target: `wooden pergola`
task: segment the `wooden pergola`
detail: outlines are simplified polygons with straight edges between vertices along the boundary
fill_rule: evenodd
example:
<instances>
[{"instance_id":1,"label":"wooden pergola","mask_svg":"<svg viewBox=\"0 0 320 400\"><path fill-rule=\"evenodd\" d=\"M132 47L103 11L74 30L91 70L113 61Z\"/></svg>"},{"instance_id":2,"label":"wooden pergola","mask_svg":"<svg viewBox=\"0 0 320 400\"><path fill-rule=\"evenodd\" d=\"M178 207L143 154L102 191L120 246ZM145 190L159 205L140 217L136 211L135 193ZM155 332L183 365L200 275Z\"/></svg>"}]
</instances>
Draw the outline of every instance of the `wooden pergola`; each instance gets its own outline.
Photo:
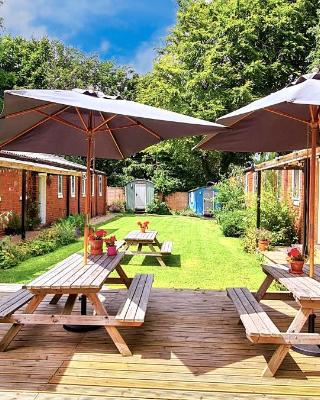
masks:
<instances>
[{"instance_id":1,"label":"wooden pergola","mask_svg":"<svg viewBox=\"0 0 320 400\"><path fill-rule=\"evenodd\" d=\"M262 182L261 175L263 171L272 170L299 170L303 171L304 177L304 184L303 191L304 195L303 204L303 221L302 244L303 253L307 255L308 251L308 217L309 201L308 203L309 196L310 174L310 161L311 153L309 149L298 151L282 156L276 157L275 159L261 163L252 168L257 174L257 204L256 223L256 227L260 229L261 223L261 190ZM320 157L320 148L317 148L316 156Z\"/></svg>"},{"instance_id":2,"label":"wooden pergola","mask_svg":"<svg viewBox=\"0 0 320 400\"><path fill-rule=\"evenodd\" d=\"M25 240L26 234L26 196L27 182L26 175L27 171L39 173L45 173L53 175L60 175L81 177L83 174L82 172L70 169L67 169L42 163L32 162L33 161L20 160L9 157L3 157L1 154L0 159L0 168L4 168L21 170L22 181L21 190L21 238Z\"/></svg>"}]
</instances>

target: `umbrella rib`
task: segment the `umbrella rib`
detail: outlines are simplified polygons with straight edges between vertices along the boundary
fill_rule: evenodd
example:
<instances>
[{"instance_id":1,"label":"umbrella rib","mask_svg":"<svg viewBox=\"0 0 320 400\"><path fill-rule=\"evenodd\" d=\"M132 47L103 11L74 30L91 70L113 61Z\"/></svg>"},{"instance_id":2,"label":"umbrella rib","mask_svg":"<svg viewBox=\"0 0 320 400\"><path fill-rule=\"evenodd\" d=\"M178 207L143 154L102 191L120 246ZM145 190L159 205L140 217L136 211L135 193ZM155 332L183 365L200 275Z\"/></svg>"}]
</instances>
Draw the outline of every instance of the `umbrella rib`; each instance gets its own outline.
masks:
<instances>
[{"instance_id":1,"label":"umbrella rib","mask_svg":"<svg viewBox=\"0 0 320 400\"><path fill-rule=\"evenodd\" d=\"M49 118L47 119L51 119L62 124L80 131L82 132L86 132L84 129L72 123L54 115L50 115L40 110L36 110L36 112L37 112L47 117Z\"/></svg>"},{"instance_id":2,"label":"umbrella rib","mask_svg":"<svg viewBox=\"0 0 320 400\"><path fill-rule=\"evenodd\" d=\"M116 117L117 117L118 114L115 114L108 118L109 119L104 119L102 112L100 112L100 114L104 121L93 129L93 132L95 132L99 130L99 128L100 128L105 125L110 121Z\"/></svg>"},{"instance_id":3,"label":"umbrella rib","mask_svg":"<svg viewBox=\"0 0 320 400\"><path fill-rule=\"evenodd\" d=\"M19 111L6 115L5 118L10 118L23 115L34 111L41 110L47 108L55 103L46 103L46 104L34 107L31 108L26 110L20 111Z\"/></svg>"},{"instance_id":4,"label":"umbrella rib","mask_svg":"<svg viewBox=\"0 0 320 400\"><path fill-rule=\"evenodd\" d=\"M87 133L88 129L88 128L84 120L83 116L80 111L78 107L75 107L77 113L82 124L83 124L84 128L86 131Z\"/></svg>"},{"instance_id":5,"label":"umbrella rib","mask_svg":"<svg viewBox=\"0 0 320 400\"><path fill-rule=\"evenodd\" d=\"M159 140L162 140L162 138L152 130L143 125L142 123L138 121L131 117L127 116L126 117L126 118L133 122L137 125L139 126L146 131L155 137Z\"/></svg>"},{"instance_id":6,"label":"umbrella rib","mask_svg":"<svg viewBox=\"0 0 320 400\"><path fill-rule=\"evenodd\" d=\"M280 116L297 121L308 125L311 124L308 121L300 119L289 114L284 113L280 112L277 111L270 108L264 108L262 109L268 112L273 113Z\"/></svg>"},{"instance_id":7,"label":"umbrella rib","mask_svg":"<svg viewBox=\"0 0 320 400\"><path fill-rule=\"evenodd\" d=\"M118 151L122 158L123 159L125 158L121 150L119 145L116 140L108 124L108 121L105 120L105 124L106 130L105 130L111 137ZM101 111L100 113L101 117L104 119L105 119Z\"/></svg>"},{"instance_id":8,"label":"umbrella rib","mask_svg":"<svg viewBox=\"0 0 320 400\"><path fill-rule=\"evenodd\" d=\"M42 120L39 121L35 124L19 133L13 137L9 139L0 145L0 149L7 145L13 141L17 139L21 136L27 133L33 129L44 123L49 120L49 117L47 117ZM68 109L71 106L66 106L59 110L53 114L51 115L58 115Z\"/></svg>"}]
</instances>

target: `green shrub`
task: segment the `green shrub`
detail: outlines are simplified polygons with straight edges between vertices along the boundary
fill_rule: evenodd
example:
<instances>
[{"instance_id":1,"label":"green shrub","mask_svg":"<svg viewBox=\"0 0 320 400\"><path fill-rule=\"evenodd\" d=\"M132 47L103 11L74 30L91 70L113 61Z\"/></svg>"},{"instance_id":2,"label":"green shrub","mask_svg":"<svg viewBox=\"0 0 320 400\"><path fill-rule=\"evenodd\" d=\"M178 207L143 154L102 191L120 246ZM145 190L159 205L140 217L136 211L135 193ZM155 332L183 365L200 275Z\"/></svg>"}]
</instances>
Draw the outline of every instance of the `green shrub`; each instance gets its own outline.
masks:
<instances>
[{"instance_id":1,"label":"green shrub","mask_svg":"<svg viewBox=\"0 0 320 400\"><path fill-rule=\"evenodd\" d=\"M271 245L290 245L297 241L297 233L295 225L295 220L296 216L292 208L289 204L278 199L274 191L270 190L265 190L261 204L261 226L271 232Z\"/></svg>"},{"instance_id":2,"label":"green shrub","mask_svg":"<svg viewBox=\"0 0 320 400\"><path fill-rule=\"evenodd\" d=\"M217 186L218 191L215 197L215 201L219 204L219 208L216 212L217 214L222 213L229 211L240 210L244 210L246 206L244 188L243 189L242 171L240 175L237 170L230 178L226 178L221 181Z\"/></svg>"},{"instance_id":3,"label":"green shrub","mask_svg":"<svg viewBox=\"0 0 320 400\"><path fill-rule=\"evenodd\" d=\"M0 241L0 269L5 269L14 267L19 263L29 258L49 253L61 247L74 242L77 240L77 230L83 231L84 221L84 216L71 216L69 217L58 221L50 228L43 230L35 239L22 242L15 244L12 241L9 237L5 238Z\"/></svg>"},{"instance_id":4,"label":"green shrub","mask_svg":"<svg viewBox=\"0 0 320 400\"><path fill-rule=\"evenodd\" d=\"M188 208L181 210L175 210L173 213L176 215L192 217L199 217L192 209Z\"/></svg>"},{"instance_id":5,"label":"green shrub","mask_svg":"<svg viewBox=\"0 0 320 400\"><path fill-rule=\"evenodd\" d=\"M109 212L117 213L121 213L125 211L125 203L120 201L116 201L107 207Z\"/></svg>"},{"instance_id":6,"label":"green shrub","mask_svg":"<svg viewBox=\"0 0 320 400\"><path fill-rule=\"evenodd\" d=\"M250 225L246 227L244 235L242 239L242 245L244 250L248 253L254 253L256 250L257 238L256 234L256 230L255 226L250 226Z\"/></svg>"},{"instance_id":7,"label":"green shrub","mask_svg":"<svg viewBox=\"0 0 320 400\"><path fill-rule=\"evenodd\" d=\"M12 212L5 228L5 233L9 235L14 234L14 235L17 234L21 233L21 221L20 217L16 212Z\"/></svg>"},{"instance_id":8,"label":"green shrub","mask_svg":"<svg viewBox=\"0 0 320 400\"><path fill-rule=\"evenodd\" d=\"M219 222L221 226L223 234L228 237L238 237L243 236L246 227L247 219L247 212L244 210L232 210L234 211L220 212L219 215Z\"/></svg>"},{"instance_id":9,"label":"green shrub","mask_svg":"<svg viewBox=\"0 0 320 400\"><path fill-rule=\"evenodd\" d=\"M152 203L148 204L146 208L146 212L152 214L164 215L168 215L171 214L171 213L166 203L165 202L161 202L160 200L155 198Z\"/></svg>"}]
</instances>

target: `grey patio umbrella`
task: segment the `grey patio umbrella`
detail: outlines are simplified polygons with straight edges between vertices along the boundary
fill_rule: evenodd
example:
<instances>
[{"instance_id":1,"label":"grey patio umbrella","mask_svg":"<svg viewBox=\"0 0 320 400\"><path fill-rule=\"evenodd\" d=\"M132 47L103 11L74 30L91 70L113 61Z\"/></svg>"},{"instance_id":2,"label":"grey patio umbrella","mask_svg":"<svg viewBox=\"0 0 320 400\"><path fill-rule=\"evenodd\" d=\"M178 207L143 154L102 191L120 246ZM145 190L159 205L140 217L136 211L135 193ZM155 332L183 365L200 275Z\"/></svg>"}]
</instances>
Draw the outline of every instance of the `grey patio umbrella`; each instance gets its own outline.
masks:
<instances>
[{"instance_id":1,"label":"grey patio umbrella","mask_svg":"<svg viewBox=\"0 0 320 400\"><path fill-rule=\"evenodd\" d=\"M86 216L84 250L84 262L87 262L87 250L89 230L89 216L91 200L91 162L93 157L111 159L122 159L138 152L147 147L166 139L205 134L223 129L221 125L138 103L104 95L102 92L76 89L72 90L14 90L6 91L4 97L4 108L0 118L0 149L37 152L67 155L87 156L86 203L85 212Z\"/></svg>"},{"instance_id":2,"label":"grey patio umbrella","mask_svg":"<svg viewBox=\"0 0 320 400\"><path fill-rule=\"evenodd\" d=\"M316 148L319 143L320 81L320 72L302 76L286 88L282 89L216 120L230 128L218 134L207 135L196 147L206 150L215 150L245 152L287 151L311 148L310 169L309 221L309 244L310 266L310 276L314 276L314 238L315 204L316 156Z\"/></svg>"}]
</instances>

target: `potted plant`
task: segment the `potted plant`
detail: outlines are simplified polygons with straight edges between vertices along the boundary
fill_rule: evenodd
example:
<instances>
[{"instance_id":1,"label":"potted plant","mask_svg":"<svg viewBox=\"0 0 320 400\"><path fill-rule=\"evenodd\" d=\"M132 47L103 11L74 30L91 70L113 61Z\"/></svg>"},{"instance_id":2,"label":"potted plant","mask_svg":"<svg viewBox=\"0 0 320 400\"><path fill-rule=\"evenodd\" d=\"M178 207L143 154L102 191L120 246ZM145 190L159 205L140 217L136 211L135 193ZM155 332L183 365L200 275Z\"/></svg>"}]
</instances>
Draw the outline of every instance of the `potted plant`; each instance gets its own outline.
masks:
<instances>
[{"instance_id":1,"label":"potted plant","mask_svg":"<svg viewBox=\"0 0 320 400\"><path fill-rule=\"evenodd\" d=\"M116 238L115 236L111 236L111 237L105 239L105 241L107 248L107 252L108 256L113 256L117 255L117 249L115 244L116 242Z\"/></svg>"},{"instance_id":2,"label":"potted plant","mask_svg":"<svg viewBox=\"0 0 320 400\"><path fill-rule=\"evenodd\" d=\"M146 221L142 222L140 221L137 223L140 228L140 231L143 233L145 233L148 228L149 222L150 221Z\"/></svg>"},{"instance_id":3,"label":"potted plant","mask_svg":"<svg viewBox=\"0 0 320 400\"><path fill-rule=\"evenodd\" d=\"M258 249L261 251L264 251L268 250L271 238L271 232L265 229L262 228L257 230Z\"/></svg>"},{"instance_id":4,"label":"potted plant","mask_svg":"<svg viewBox=\"0 0 320 400\"><path fill-rule=\"evenodd\" d=\"M290 264L290 268L289 272L293 274L303 274L303 267L306 260L306 258L297 247L291 247L287 252L287 256L288 254L287 260Z\"/></svg>"},{"instance_id":5,"label":"potted plant","mask_svg":"<svg viewBox=\"0 0 320 400\"><path fill-rule=\"evenodd\" d=\"M90 235L89 234L90 254L93 255L102 255L103 253L103 243L104 239L107 234L107 231L100 229L97 230L93 228L91 228Z\"/></svg>"}]
</instances>

